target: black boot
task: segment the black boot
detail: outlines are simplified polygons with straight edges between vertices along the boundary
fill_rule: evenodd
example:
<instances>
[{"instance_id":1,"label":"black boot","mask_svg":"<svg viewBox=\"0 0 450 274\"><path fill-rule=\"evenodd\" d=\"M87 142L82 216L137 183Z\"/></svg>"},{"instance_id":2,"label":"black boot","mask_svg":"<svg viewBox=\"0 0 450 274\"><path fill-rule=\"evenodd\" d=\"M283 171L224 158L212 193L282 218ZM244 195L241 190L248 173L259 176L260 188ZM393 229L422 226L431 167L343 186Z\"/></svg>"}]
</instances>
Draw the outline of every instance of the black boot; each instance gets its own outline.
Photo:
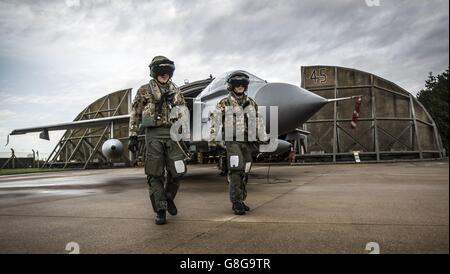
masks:
<instances>
[{"instance_id":1,"label":"black boot","mask_svg":"<svg viewBox=\"0 0 450 274\"><path fill-rule=\"evenodd\" d=\"M176 207L174 202L173 200L167 199L167 211L168 211L170 215L174 216L177 215L177 207Z\"/></svg>"},{"instance_id":2,"label":"black boot","mask_svg":"<svg viewBox=\"0 0 450 274\"><path fill-rule=\"evenodd\" d=\"M245 211L250 211L249 205L248 207L243 201L242 203L243 207Z\"/></svg>"},{"instance_id":3,"label":"black boot","mask_svg":"<svg viewBox=\"0 0 450 274\"><path fill-rule=\"evenodd\" d=\"M238 215L242 215L245 214L245 210L242 203L240 202L234 202L232 208L234 212L234 214Z\"/></svg>"},{"instance_id":4,"label":"black boot","mask_svg":"<svg viewBox=\"0 0 450 274\"><path fill-rule=\"evenodd\" d=\"M166 224L167 220L166 222L166 211L164 210L159 210L157 213L157 215L155 219L155 224L159 225Z\"/></svg>"}]
</instances>

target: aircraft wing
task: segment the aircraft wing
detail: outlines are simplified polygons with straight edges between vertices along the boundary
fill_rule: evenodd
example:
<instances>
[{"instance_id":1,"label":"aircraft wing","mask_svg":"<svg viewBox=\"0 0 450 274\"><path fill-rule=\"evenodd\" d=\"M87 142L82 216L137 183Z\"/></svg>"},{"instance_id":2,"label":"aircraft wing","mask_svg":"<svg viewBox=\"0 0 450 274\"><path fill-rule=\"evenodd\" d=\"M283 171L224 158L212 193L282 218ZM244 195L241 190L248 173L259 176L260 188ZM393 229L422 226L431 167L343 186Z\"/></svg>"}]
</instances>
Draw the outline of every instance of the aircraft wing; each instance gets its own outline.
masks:
<instances>
[{"instance_id":1,"label":"aircraft wing","mask_svg":"<svg viewBox=\"0 0 450 274\"><path fill-rule=\"evenodd\" d=\"M34 132L45 132L59 130L63 130L79 128L98 127L107 126L112 123L117 124L124 124L129 123L130 115L129 114L125 115L113 116L109 117L92 119L76 121L64 123L42 126L25 128L21 129L16 129L11 132L10 135L17 135L29 133Z\"/></svg>"}]
</instances>

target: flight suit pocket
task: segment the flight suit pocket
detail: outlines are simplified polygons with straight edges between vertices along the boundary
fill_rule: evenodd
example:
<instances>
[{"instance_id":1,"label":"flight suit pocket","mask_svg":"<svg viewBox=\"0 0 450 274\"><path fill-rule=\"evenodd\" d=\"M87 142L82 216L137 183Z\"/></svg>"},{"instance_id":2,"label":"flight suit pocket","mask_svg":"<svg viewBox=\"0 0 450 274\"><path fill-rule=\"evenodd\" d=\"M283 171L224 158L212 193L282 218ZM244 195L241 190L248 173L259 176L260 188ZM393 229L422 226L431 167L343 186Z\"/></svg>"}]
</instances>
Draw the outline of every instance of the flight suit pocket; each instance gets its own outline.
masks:
<instances>
[{"instance_id":1,"label":"flight suit pocket","mask_svg":"<svg viewBox=\"0 0 450 274\"><path fill-rule=\"evenodd\" d=\"M244 171L244 163L246 162L242 154L242 151L240 145L235 143L226 143L227 154L228 160L228 166L229 170L242 171Z\"/></svg>"},{"instance_id":2,"label":"flight suit pocket","mask_svg":"<svg viewBox=\"0 0 450 274\"><path fill-rule=\"evenodd\" d=\"M167 142L168 158L168 166L173 177L180 177L184 175L187 171L186 165L184 160L184 156L185 156L181 149L177 144L175 141L171 140Z\"/></svg>"},{"instance_id":3,"label":"flight suit pocket","mask_svg":"<svg viewBox=\"0 0 450 274\"><path fill-rule=\"evenodd\" d=\"M142 127L147 128L151 127L155 127L156 126L155 117L145 116L143 116L142 119L142 124L141 122Z\"/></svg>"},{"instance_id":4,"label":"flight suit pocket","mask_svg":"<svg viewBox=\"0 0 450 274\"><path fill-rule=\"evenodd\" d=\"M231 154L229 155L228 164L229 170L240 170L240 171L244 170L243 159L240 154Z\"/></svg>"},{"instance_id":5,"label":"flight suit pocket","mask_svg":"<svg viewBox=\"0 0 450 274\"><path fill-rule=\"evenodd\" d=\"M150 176L154 176L158 177L163 175L164 171L164 163L163 159L146 159L145 166L145 173Z\"/></svg>"},{"instance_id":6,"label":"flight suit pocket","mask_svg":"<svg viewBox=\"0 0 450 274\"><path fill-rule=\"evenodd\" d=\"M142 127L146 128L150 127L154 127L158 125L156 123L155 104L151 103L150 103L148 104L147 104L142 114Z\"/></svg>"}]
</instances>

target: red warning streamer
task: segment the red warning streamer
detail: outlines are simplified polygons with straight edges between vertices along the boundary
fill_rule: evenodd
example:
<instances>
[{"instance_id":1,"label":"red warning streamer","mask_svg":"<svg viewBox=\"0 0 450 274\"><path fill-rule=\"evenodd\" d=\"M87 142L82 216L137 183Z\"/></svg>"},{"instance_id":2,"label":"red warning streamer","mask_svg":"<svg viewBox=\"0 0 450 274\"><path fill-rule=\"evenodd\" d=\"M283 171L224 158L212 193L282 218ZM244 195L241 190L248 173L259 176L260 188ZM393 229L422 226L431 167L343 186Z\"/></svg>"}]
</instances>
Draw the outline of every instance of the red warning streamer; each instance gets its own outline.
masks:
<instances>
[{"instance_id":1,"label":"red warning streamer","mask_svg":"<svg viewBox=\"0 0 450 274\"><path fill-rule=\"evenodd\" d=\"M355 129L357 125L357 123L359 116L360 110L362 99L362 97L357 97L355 104L355 106L352 117L351 126L352 129Z\"/></svg>"}]
</instances>

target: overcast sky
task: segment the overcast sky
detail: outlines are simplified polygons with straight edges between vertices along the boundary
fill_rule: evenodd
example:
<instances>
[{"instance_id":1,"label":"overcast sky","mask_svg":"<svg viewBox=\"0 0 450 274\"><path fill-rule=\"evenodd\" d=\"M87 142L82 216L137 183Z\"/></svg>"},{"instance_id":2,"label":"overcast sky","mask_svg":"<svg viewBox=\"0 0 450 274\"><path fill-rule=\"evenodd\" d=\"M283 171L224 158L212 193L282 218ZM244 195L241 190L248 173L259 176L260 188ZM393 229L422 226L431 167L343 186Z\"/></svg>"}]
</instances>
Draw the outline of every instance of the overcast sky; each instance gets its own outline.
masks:
<instances>
[{"instance_id":1,"label":"overcast sky","mask_svg":"<svg viewBox=\"0 0 450 274\"><path fill-rule=\"evenodd\" d=\"M11 137L10 145L5 148L6 136L12 129L72 121L79 112L91 102L113 91L125 88L133 88L133 97L137 88L149 80L148 64L154 55L164 55L174 60L177 65L173 81L181 86L185 79L195 81L233 69L244 69L268 81L282 81L300 86L300 67L308 65L334 65L354 68L372 73L392 81L414 94L422 88L429 72L441 73L449 66L449 0L379 0L379 6L368 6L365 0L301 0L290 0L172 1L59 0L33 1L0 0L0 157L9 154L11 147L22 153L38 149L42 155L51 151L64 132L50 132L51 141L40 140L37 133Z\"/></svg>"}]
</instances>

